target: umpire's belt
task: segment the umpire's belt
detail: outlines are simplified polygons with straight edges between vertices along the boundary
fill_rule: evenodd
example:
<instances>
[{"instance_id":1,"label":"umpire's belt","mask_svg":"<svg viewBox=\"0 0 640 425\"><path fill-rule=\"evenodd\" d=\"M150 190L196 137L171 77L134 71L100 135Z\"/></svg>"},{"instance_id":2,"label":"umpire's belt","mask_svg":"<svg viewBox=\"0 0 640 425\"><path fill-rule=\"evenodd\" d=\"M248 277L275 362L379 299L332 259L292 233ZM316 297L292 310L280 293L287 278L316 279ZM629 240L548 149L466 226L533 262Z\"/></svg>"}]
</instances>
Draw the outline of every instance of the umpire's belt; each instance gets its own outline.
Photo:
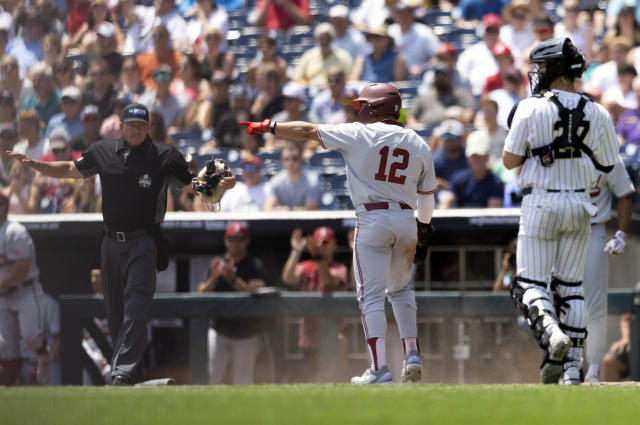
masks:
<instances>
[{"instance_id":1,"label":"umpire's belt","mask_svg":"<svg viewBox=\"0 0 640 425\"><path fill-rule=\"evenodd\" d=\"M585 192L585 189L535 189L542 192L555 193L580 193ZM524 196L533 193L534 189L533 187L527 187L523 189L522 190L522 195Z\"/></svg>"},{"instance_id":2,"label":"umpire's belt","mask_svg":"<svg viewBox=\"0 0 640 425\"><path fill-rule=\"evenodd\" d=\"M124 242L138 238L142 236L149 235L150 231L147 229L141 229L124 232L114 231L109 229L105 227L105 234L110 237L120 242Z\"/></svg>"},{"instance_id":3,"label":"umpire's belt","mask_svg":"<svg viewBox=\"0 0 640 425\"><path fill-rule=\"evenodd\" d=\"M363 204L364 207L366 211L378 210L383 209L389 209L390 207L390 203L388 202L376 202L374 203L367 203ZM402 202L398 202L400 209L412 209L412 207Z\"/></svg>"}]
</instances>

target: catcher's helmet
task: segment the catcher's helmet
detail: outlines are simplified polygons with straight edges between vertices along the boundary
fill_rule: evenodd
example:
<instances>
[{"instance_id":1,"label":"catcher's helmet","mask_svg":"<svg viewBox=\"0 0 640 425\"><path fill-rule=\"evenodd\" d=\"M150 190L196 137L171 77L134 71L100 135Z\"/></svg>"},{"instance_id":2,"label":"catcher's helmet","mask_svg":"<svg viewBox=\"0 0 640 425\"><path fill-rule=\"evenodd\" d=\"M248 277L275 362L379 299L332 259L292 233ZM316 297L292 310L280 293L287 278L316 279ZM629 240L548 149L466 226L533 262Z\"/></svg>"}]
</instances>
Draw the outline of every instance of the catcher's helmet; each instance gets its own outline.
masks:
<instances>
[{"instance_id":1,"label":"catcher's helmet","mask_svg":"<svg viewBox=\"0 0 640 425\"><path fill-rule=\"evenodd\" d=\"M537 65L537 69L529 73L530 82L533 94L545 89L548 89L551 82L556 78L562 76L566 76L572 78L580 78L585 68L586 63L584 55L571 41L569 37L561 37L547 40L540 43L533 48L530 54L530 64ZM544 65L544 69L540 69L540 65Z\"/></svg>"},{"instance_id":2,"label":"catcher's helmet","mask_svg":"<svg viewBox=\"0 0 640 425\"><path fill-rule=\"evenodd\" d=\"M351 101L351 106L360 111L356 120L362 123L369 123L373 117L387 115L391 115L398 119L402 106L402 101L398 89L392 85L385 83L372 83L364 87L357 98ZM366 105L361 104L366 101Z\"/></svg>"}]
</instances>

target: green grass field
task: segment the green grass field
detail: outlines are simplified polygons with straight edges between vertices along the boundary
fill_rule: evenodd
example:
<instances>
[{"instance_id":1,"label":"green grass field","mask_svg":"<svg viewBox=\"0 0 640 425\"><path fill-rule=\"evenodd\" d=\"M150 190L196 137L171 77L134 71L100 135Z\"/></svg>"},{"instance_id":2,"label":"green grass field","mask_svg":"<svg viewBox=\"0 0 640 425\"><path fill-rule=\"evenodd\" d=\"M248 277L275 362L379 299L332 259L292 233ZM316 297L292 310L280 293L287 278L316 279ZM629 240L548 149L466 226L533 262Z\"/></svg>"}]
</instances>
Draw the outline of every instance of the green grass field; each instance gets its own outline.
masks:
<instances>
[{"instance_id":1,"label":"green grass field","mask_svg":"<svg viewBox=\"0 0 640 425\"><path fill-rule=\"evenodd\" d=\"M102 388L65 387L53 388L0 388L0 425L107 424L127 425L150 424L258 424L305 424L426 424L441 425L452 424L497 425L504 424L567 425L572 424L585 425L640 424L640 386L587 386L571 387L528 385L394 385L360 387L344 384L331 385L263 385L243 387L193 387Z\"/></svg>"}]
</instances>

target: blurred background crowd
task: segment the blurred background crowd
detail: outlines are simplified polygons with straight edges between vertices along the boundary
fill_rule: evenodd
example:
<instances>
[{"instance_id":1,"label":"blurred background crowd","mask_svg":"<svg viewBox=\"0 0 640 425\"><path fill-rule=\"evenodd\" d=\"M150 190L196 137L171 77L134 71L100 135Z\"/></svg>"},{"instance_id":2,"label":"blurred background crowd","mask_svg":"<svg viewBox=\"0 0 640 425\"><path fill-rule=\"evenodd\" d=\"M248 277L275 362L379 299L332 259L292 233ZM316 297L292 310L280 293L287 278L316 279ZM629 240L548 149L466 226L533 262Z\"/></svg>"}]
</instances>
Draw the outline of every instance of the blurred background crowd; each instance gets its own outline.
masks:
<instances>
[{"instance_id":1,"label":"blurred background crowd","mask_svg":"<svg viewBox=\"0 0 640 425\"><path fill-rule=\"evenodd\" d=\"M102 138L120 138L119 115L122 106L137 100L152 110L150 135L154 141L177 145L195 171L213 155L225 158L242 182L225 196L221 206L226 211L297 209L350 209L343 159L334 152L316 152L313 146L271 136L258 138L246 135L236 123L241 120L300 120L334 124L353 121L356 113L348 104L366 82L393 82L402 92L404 108L401 120L419 133L432 148L438 180L438 208L518 206L521 198L514 181L517 174L505 170L500 161L510 109L528 93L528 52L533 44L552 37L568 36L585 52L588 68L579 88L604 105L615 120L623 157L634 181L638 175L639 118L640 8L633 0L585 1L462 0L458 1L372 0L90 0L0 0L0 188L11 198L11 214L100 212L100 182L95 179L72 181L43 178L10 161L5 152L8 148L46 161L76 159L88 145ZM207 207L184 192L171 191L168 210L197 211Z\"/></svg>"}]
</instances>

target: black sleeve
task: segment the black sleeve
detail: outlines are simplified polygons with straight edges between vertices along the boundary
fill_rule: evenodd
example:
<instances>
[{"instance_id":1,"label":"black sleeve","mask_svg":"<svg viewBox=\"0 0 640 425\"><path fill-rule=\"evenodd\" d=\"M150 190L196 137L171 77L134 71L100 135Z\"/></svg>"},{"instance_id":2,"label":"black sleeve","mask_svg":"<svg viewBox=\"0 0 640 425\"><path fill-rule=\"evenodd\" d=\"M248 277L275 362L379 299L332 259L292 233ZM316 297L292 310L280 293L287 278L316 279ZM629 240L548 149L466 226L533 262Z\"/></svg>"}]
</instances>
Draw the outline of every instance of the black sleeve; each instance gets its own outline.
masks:
<instances>
[{"instance_id":1,"label":"black sleeve","mask_svg":"<svg viewBox=\"0 0 640 425\"><path fill-rule=\"evenodd\" d=\"M83 152L81 157L74 161L74 163L79 172L85 177L90 177L97 174L99 171L95 158L95 151L97 143L92 144Z\"/></svg>"},{"instance_id":2,"label":"black sleeve","mask_svg":"<svg viewBox=\"0 0 640 425\"><path fill-rule=\"evenodd\" d=\"M172 178L172 183L178 187L181 188L185 186L190 183L194 176L190 171L188 167L187 163L182 154L176 148L172 148L169 154L169 173Z\"/></svg>"}]
</instances>

